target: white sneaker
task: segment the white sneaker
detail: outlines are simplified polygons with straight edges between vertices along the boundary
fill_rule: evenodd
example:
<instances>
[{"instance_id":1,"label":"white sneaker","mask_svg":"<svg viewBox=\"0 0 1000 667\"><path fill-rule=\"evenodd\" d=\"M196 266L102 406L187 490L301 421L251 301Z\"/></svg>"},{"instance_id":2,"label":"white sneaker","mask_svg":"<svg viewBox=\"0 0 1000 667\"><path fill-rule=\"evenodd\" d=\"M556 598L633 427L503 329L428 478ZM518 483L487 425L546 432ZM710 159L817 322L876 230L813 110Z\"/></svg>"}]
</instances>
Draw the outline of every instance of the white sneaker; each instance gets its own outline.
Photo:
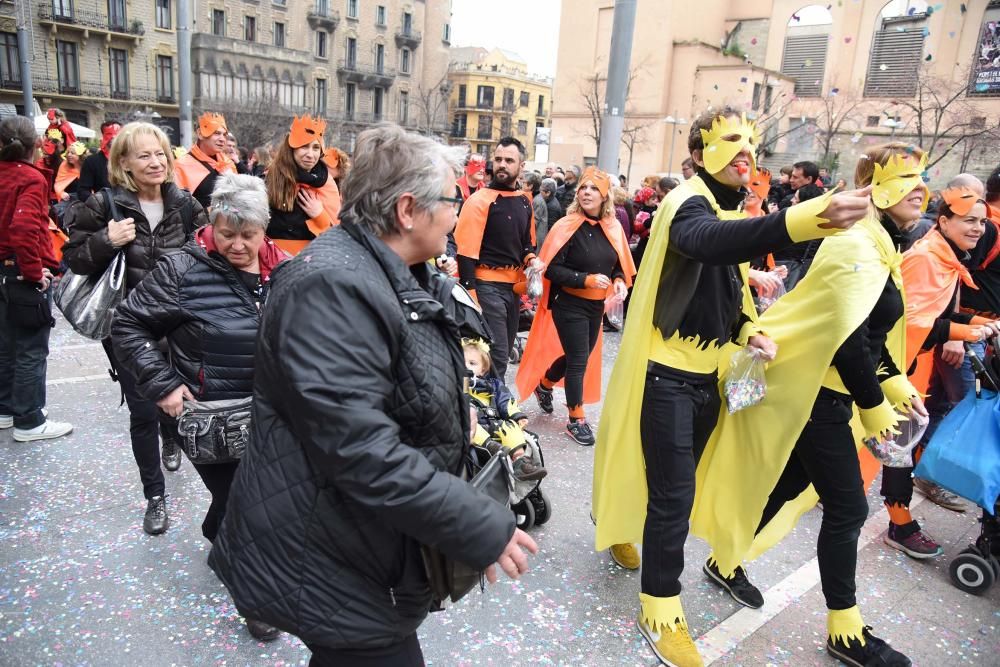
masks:
<instances>
[{"instance_id":1,"label":"white sneaker","mask_svg":"<svg viewBox=\"0 0 1000 667\"><path fill-rule=\"evenodd\" d=\"M0 415L0 429L7 429L13 427L14 419L12 415ZM42 410L43 416L47 418L48 414L47 409L43 408Z\"/></svg>"},{"instance_id":2,"label":"white sneaker","mask_svg":"<svg viewBox=\"0 0 1000 667\"><path fill-rule=\"evenodd\" d=\"M28 442L38 440L51 439L60 437L69 433L73 430L73 426L69 423L48 420L40 426L30 429L23 429L15 428L13 436L14 440L20 442Z\"/></svg>"}]
</instances>

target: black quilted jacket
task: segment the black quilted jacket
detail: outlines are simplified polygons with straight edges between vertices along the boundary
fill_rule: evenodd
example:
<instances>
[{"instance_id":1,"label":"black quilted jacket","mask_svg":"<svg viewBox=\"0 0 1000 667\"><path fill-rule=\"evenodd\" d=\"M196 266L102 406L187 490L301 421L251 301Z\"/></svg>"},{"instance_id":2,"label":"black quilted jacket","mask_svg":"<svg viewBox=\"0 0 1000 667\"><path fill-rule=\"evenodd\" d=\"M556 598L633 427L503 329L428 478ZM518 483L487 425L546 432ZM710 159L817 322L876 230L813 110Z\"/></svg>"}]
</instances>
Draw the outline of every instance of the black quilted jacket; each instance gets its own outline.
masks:
<instances>
[{"instance_id":1,"label":"black quilted jacket","mask_svg":"<svg viewBox=\"0 0 1000 667\"><path fill-rule=\"evenodd\" d=\"M346 220L275 271L258 338L252 438L231 490L225 519L210 556L210 565L227 586L240 612L297 635L307 643L336 648L373 648L398 643L416 630L430 609L431 597L419 548L424 543L475 568L484 568L498 557L515 530L512 514L451 473L460 471L469 429L468 405L463 394L464 363L457 326L447 310L455 304L438 302L421 286L434 284L426 263L409 268L378 239Z\"/></svg>"},{"instance_id":2,"label":"black quilted jacket","mask_svg":"<svg viewBox=\"0 0 1000 667\"><path fill-rule=\"evenodd\" d=\"M151 271L160 257L179 250L191 236L190 232L208 223L207 215L201 205L186 191L179 188L173 183L164 183L161 188L165 214L155 230L151 231L135 193L120 187L112 187L113 199L123 217L133 217L136 229L136 238L125 247L127 289L131 290ZM74 204L67 213L66 224L70 232L70 239L63 248L63 255L72 272L82 275L102 274L118 251L109 242L107 227L111 214L103 193L97 190L85 203ZM185 225L184 216L190 217Z\"/></svg>"},{"instance_id":3,"label":"black quilted jacket","mask_svg":"<svg viewBox=\"0 0 1000 667\"><path fill-rule=\"evenodd\" d=\"M215 252L210 254L193 239L179 252L164 258L118 308L112 329L113 346L118 359L136 380L139 393L150 400L157 401L181 384L186 384L200 401L242 398L252 395L255 356L254 350L259 321L258 300L242 282L232 265ZM160 350L156 342L167 338L169 360ZM262 276L271 271L272 266L262 267Z\"/></svg>"}]
</instances>

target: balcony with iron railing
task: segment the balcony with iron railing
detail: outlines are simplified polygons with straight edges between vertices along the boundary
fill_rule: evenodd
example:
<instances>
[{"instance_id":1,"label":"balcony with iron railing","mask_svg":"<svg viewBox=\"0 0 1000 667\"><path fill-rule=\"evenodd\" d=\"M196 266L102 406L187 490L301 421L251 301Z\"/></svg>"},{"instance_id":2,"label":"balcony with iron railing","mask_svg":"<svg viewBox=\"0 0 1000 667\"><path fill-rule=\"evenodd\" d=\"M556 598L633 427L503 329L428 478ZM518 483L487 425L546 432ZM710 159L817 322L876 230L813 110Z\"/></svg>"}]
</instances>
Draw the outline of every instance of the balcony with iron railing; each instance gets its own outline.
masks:
<instances>
[{"instance_id":1,"label":"balcony with iron railing","mask_svg":"<svg viewBox=\"0 0 1000 667\"><path fill-rule=\"evenodd\" d=\"M339 11L330 9L329 6L323 3L317 3L307 14L307 21L312 29L321 29L330 32L334 32L340 22L340 15Z\"/></svg>"},{"instance_id":2,"label":"balcony with iron railing","mask_svg":"<svg viewBox=\"0 0 1000 667\"><path fill-rule=\"evenodd\" d=\"M414 49L418 47L422 40L421 32L410 29L404 27L395 34L395 40L398 48L407 48Z\"/></svg>"},{"instance_id":3,"label":"balcony with iron railing","mask_svg":"<svg viewBox=\"0 0 1000 667\"><path fill-rule=\"evenodd\" d=\"M38 24L48 27L53 34L61 29L79 31L84 33L84 39L92 32L98 33L110 36L118 36L130 39L137 43L145 31L143 23L138 20L129 20L125 17L113 17L103 12L79 9L74 8L68 11L55 11L52 2L41 2L38 6Z\"/></svg>"},{"instance_id":4,"label":"balcony with iron railing","mask_svg":"<svg viewBox=\"0 0 1000 667\"><path fill-rule=\"evenodd\" d=\"M34 76L32 80L34 91L38 93L86 98L90 101L132 102L146 104L176 105L176 100L173 94L167 95L161 95L157 90L131 85L124 89L113 87L105 83L79 82L65 81L54 78Z\"/></svg>"},{"instance_id":5,"label":"balcony with iron railing","mask_svg":"<svg viewBox=\"0 0 1000 667\"><path fill-rule=\"evenodd\" d=\"M378 65L362 64L356 59L346 58L339 61L337 71L342 83L355 83L363 88L386 87L391 86L396 76L395 70Z\"/></svg>"}]
</instances>

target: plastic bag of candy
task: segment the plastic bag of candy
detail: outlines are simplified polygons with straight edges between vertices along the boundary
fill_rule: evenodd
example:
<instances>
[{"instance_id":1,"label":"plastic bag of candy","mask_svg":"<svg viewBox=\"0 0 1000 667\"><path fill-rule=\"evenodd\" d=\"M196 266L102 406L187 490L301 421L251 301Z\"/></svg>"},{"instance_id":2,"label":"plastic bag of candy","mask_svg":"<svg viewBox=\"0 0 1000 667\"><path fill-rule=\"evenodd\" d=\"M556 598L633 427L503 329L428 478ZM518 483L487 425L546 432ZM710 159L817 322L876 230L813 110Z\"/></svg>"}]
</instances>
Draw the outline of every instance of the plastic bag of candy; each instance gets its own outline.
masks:
<instances>
[{"instance_id":1,"label":"plastic bag of candy","mask_svg":"<svg viewBox=\"0 0 1000 667\"><path fill-rule=\"evenodd\" d=\"M730 414L757 404L763 400L766 394L765 363L760 357L755 348L745 347L733 354L730 363L730 367L724 386L728 410Z\"/></svg>"},{"instance_id":2,"label":"plastic bag of candy","mask_svg":"<svg viewBox=\"0 0 1000 667\"><path fill-rule=\"evenodd\" d=\"M778 299L786 294L786 291L782 283L774 292L766 296L760 294L754 298L758 313L762 313L775 303Z\"/></svg>"},{"instance_id":3,"label":"plastic bag of candy","mask_svg":"<svg viewBox=\"0 0 1000 667\"><path fill-rule=\"evenodd\" d=\"M897 425L898 434L890 434L884 438L874 437L865 439L864 444L874 457L886 466L893 468L904 468L914 466L912 451L920 441L927 429L929 422L929 418L916 414L907 415L906 420Z\"/></svg>"},{"instance_id":4,"label":"plastic bag of candy","mask_svg":"<svg viewBox=\"0 0 1000 667\"><path fill-rule=\"evenodd\" d=\"M526 269L527 283L526 293L529 299L536 302L542 295L543 291L542 270L530 267Z\"/></svg>"},{"instance_id":5,"label":"plastic bag of candy","mask_svg":"<svg viewBox=\"0 0 1000 667\"><path fill-rule=\"evenodd\" d=\"M605 314L610 324L616 329L621 330L623 325L624 315L624 300L615 293L608 297L605 301Z\"/></svg>"}]
</instances>

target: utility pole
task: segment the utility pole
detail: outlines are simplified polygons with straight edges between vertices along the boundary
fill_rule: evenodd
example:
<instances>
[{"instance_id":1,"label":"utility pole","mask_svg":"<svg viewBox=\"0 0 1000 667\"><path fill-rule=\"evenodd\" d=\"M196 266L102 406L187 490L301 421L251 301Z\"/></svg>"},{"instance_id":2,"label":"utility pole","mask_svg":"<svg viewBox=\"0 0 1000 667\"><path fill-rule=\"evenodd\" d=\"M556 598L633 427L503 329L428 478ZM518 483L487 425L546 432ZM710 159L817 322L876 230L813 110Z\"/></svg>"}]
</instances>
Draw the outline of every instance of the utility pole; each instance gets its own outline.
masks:
<instances>
[{"instance_id":1,"label":"utility pole","mask_svg":"<svg viewBox=\"0 0 1000 667\"><path fill-rule=\"evenodd\" d=\"M34 118L33 83L31 69L31 62L33 50L31 35L31 19L30 10L31 4L26 0L15 2L16 10L16 27L19 56L20 75L22 86L24 111L23 115L29 118Z\"/></svg>"},{"instance_id":2,"label":"utility pole","mask_svg":"<svg viewBox=\"0 0 1000 667\"><path fill-rule=\"evenodd\" d=\"M622 132L623 128L628 81L628 72L630 63L636 12L636 0L616 0L614 10L605 104L602 114L601 135L598 150L598 168L610 174L617 173Z\"/></svg>"},{"instance_id":3,"label":"utility pole","mask_svg":"<svg viewBox=\"0 0 1000 667\"><path fill-rule=\"evenodd\" d=\"M179 118L181 142L182 146L187 147L193 145L192 128L192 76L191 53L191 0L178 0L177 7L178 72L179 94Z\"/></svg>"}]
</instances>

